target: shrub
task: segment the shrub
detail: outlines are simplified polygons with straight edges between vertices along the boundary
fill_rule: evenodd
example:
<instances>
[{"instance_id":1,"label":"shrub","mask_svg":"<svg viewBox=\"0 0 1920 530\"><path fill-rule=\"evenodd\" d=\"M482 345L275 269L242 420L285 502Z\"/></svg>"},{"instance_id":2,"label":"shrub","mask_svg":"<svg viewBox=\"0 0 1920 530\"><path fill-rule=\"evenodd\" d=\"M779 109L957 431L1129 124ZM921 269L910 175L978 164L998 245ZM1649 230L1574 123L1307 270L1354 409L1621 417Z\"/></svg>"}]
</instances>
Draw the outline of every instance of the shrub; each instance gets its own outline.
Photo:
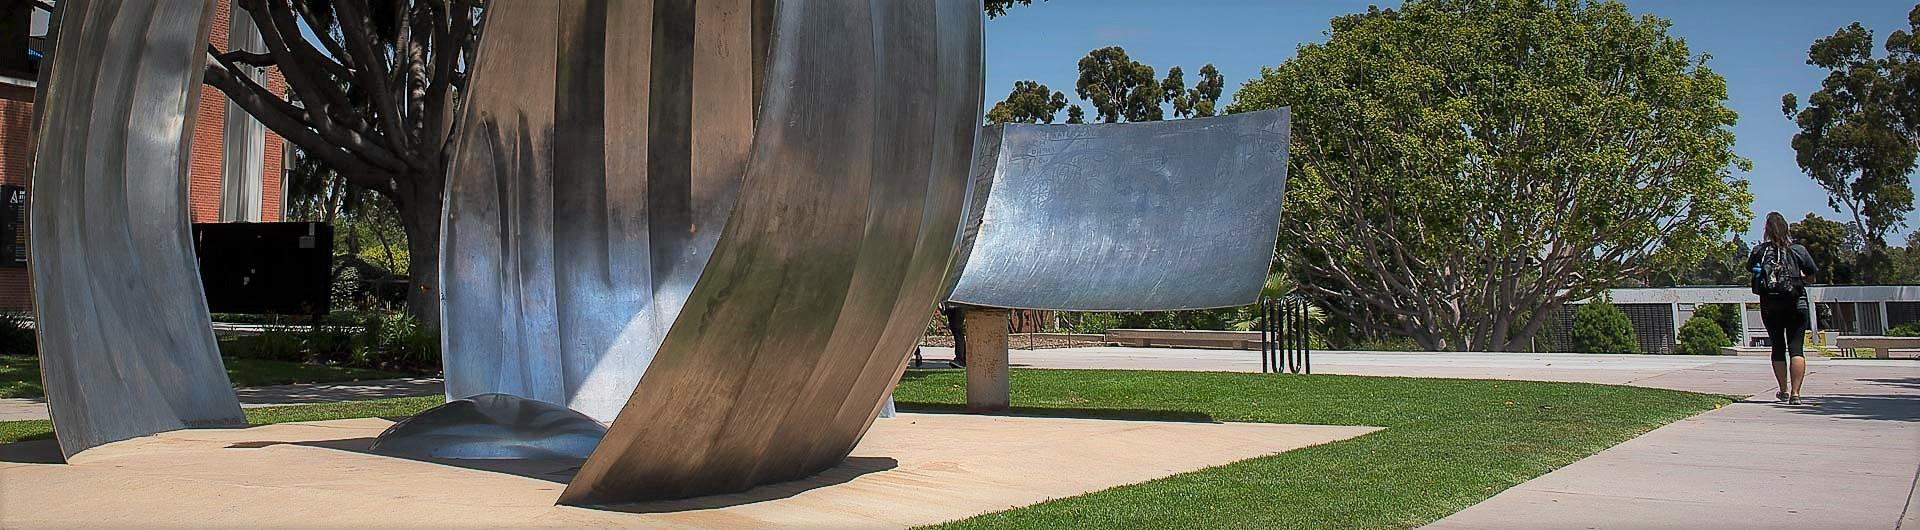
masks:
<instances>
[{"instance_id":1,"label":"shrub","mask_svg":"<svg viewBox=\"0 0 1920 530\"><path fill-rule=\"evenodd\" d=\"M352 343L354 365L397 371L425 371L439 369L441 362L439 347L439 337L428 327L421 325L407 314L397 313L371 315L362 322L363 329Z\"/></svg>"},{"instance_id":2,"label":"shrub","mask_svg":"<svg viewBox=\"0 0 1920 530\"><path fill-rule=\"evenodd\" d=\"M1640 353L1630 320L1626 314L1609 302L1603 300L1585 304L1574 313L1571 341L1575 351L1590 353Z\"/></svg>"},{"instance_id":3,"label":"shrub","mask_svg":"<svg viewBox=\"0 0 1920 530\"><path fill-rule=\"evenodd\" d=\"M1424 351L1413 338L1403 337L1397 337L1389 339L1378 339L1363 341L1354 347L1359 351L1376 351L1405 352Z\"/></svg>"},{"instance_id":4,"label":"shrub","mask_svg":"<svg viewBox=\"0 0 1920 530\"><path fill-rule=\"evenodd\" d=\"M1901 324L1894 327L1888 331L1888 336L1907 337L1920 337L1920 322L1912 322Z\"/></svg>"},{"instance_id":5,"label":"shrub","mask_svg":"<svg viewBox=\"0 0 1920 530\"><path fill-rule=\"evenodd\" d=\"M1696 307L1692 318L1705 318L1716 324L1728 340L1728 344L1733 344L1741 336L1739 311L1736 304L1701 304Z\"/></svg>"},{"instance_id":6,"label":"shrub","mask_svg":"<svg viewBox=\"0 0 1920 530\"><path fill-rule=\"evenodd\" d=\"M28 316L20 314L0 314L0 354L15 355L37 355L37 346L35 331L29 324L30 320Z\"/></svg>"},{"instance_id":7,"label":"shrub","mask_svg":"<svg viewBox=\"0 0 1920 530\"><path fill-rule=\"evenodd\" d=\"M1112 328L1124 328L1122 320L1118 314L1107 312L1091 312L1087 313L1080 313L1071 317L1067 327L1071 332L1078 333L1101 334Z\"/></svg>"},{"instance_id":8,"label":"shrub","mask_svg":"<svg viewBox=\"0 0 1920 530\"><path fill-rule=\"evenodd\" d=\"M1696 314L1682 325L1679 331L1679 341L1677 353L1688 355L1719 355L1721 347L1729 345L1731 341L1722 330L1719 323L1711 318Z\"/></svg>"}]
</instances>

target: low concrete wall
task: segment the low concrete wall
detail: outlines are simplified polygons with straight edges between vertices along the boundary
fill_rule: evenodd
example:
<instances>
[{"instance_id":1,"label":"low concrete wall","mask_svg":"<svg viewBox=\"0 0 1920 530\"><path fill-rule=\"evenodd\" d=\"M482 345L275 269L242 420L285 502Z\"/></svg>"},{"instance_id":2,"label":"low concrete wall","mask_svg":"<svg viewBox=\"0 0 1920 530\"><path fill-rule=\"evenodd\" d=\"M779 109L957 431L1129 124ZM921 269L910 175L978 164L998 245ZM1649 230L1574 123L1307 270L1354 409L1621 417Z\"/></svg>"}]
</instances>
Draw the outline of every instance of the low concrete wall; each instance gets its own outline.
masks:
<instances>
[{"instance_id":1,"label":"low concrete wall","mask_svg":"<svg viewBox=\"0 0 1920 530\"><path fill-rule=\"evenodd\" d=\"M1147 329L1109 329L1104 336L1106 341L1122 345L1139 347L1166 346L1255 350L1260 348L1261 339L1259 331L1169 330Z\"/></svg>"},{"instance_id":2,"label":"low concrete wall","mask_svg":"<svg viewBox=\"0 0 1920 530\"><path fill-rule=\"evenodd\" d=\"M1904 358L1917 357L1916 352L1920 352L1920 337L1868 336L1841 336L1836 339L1835 343L1838 348L1872 348L1875 352L1875 359L1892 359L1897 353Z\"/></svg>"}]
</instances>

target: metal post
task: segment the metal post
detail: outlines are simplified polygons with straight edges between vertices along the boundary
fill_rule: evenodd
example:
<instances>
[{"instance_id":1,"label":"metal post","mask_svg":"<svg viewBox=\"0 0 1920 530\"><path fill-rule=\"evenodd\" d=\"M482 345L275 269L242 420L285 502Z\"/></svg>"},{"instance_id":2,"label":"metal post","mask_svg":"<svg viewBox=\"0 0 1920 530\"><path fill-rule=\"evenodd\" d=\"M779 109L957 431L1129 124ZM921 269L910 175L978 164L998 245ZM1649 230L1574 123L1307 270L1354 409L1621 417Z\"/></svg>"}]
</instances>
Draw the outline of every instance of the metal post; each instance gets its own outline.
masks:
<instances>
[{"instance_id":1,"label":"metal post","mask_svg":"<svg viewBox=\"0 0 1920 530\"><path fill-rule=\"evenodd\" d=\"M1266 310L1269 304L1267 300L1263 299L1258 302L1256 309L1257 317L1256 321L1261 341L1261 374L1269 373L1270 353L1271 346L1270 337L1271 323Z\"/></svg>"}]
</instances>

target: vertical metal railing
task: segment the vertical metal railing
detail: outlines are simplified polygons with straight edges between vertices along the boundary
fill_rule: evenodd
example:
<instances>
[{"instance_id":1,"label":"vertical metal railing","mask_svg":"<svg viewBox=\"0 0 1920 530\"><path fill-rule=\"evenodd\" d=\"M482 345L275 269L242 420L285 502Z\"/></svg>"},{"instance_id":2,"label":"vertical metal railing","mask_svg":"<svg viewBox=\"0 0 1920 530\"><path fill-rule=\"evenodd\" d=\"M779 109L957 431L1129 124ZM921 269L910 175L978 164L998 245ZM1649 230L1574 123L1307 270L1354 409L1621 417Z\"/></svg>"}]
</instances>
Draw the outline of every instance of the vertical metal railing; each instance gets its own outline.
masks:
<instances>
[{"instance_id":1,"label":"vertical metal railing","mask_svg":"<svg viewBox=\"0 0 1920 530\"><path fill-rule=\"evenodd\" d=\"M1284 297L1265 299L1259 304L1262 360L1262 373L1284 373L1311 374L1309 305L1305 299L1297 295L1288 295Z\"/></svg>"}]
</instances>

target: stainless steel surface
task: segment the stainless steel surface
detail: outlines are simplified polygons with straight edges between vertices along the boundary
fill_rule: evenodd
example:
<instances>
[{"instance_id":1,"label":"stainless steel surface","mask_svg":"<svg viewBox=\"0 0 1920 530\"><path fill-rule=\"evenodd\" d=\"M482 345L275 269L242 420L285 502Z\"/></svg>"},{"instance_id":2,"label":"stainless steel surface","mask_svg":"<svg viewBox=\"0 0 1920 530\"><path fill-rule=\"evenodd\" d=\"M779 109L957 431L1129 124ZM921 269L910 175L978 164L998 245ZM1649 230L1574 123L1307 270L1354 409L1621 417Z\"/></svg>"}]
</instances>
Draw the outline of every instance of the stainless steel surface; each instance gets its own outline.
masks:
<instances>
[{"instance_id":1,"label":"stainless steel surface","mask_svg":"<svg viewBox=\"0 0 1920 530\"><path fill-rule=\"evenodd\" d=\"M964 254L949 301L987 307L1097 311L1141 311L1227 307L1254 303L1267 274L1277 234L1286 173L1289 115L1285 108L1211 118L1120 124L1064 125L1008 125L984 131L982 155L976 174L977 234L963 242Z\"/></svg>"},{"instance_id":2,"label":"stainless steel surface","mask_svg":"<svg viewBox=\"0 0 1920 530\"><path fill-rule=\"evenodd\" d=\"M391 426L379 436L369 449L373 453L410 458L479 459L585 459L604 436L607 428L590 418L563 406L505 394L483 394L463 399L453 400L422 412Z\"/></svg>"},{"instance_id":3,"label":"stainless steel surface","mask_svg":"<svg viewBox=\"0 0 1920 530\"><path fill-rule=\"evenodd\" d=\"M981 109L981 13L977 0L893 1L787 1L775 7L759 118L739 194L704 270L607 436L561 496L561 503L595 505L746 490L755 485L803 477L840 463L870 423L930 316L952 253Z\"/></svg>"},{"instance_id":4,"label":"stainless steel surface","mask_svg":"<svg viewBox=\"0 0 1920 530\"><path fill-rule=\"evenodd\" d=\"M212 1L113 1L65 0L58 2L58 46L38 88L37 145L31 192L31 268L43 382L57 438L66 457L104 443L186 427L243 425L244 420L217 351L189 237L186 166L193 111L198 108L202 65L213 5Z\"/></svg>"},{"instance_id":5,"label":"stainless steel surface","mask_svg":"<svg viewBox=\"0 0 1920 530\"><path fill-rule=\"evenodd\" d=\"M587 1L499 0L492 2L466 105L466 124L452 154L443 239L443 346L448 398L502 392L564 405L607 423L625 405L705 267L738 193L753 132L755 45L755 8L768 0Z\"/></svg>"}]
</instances>

